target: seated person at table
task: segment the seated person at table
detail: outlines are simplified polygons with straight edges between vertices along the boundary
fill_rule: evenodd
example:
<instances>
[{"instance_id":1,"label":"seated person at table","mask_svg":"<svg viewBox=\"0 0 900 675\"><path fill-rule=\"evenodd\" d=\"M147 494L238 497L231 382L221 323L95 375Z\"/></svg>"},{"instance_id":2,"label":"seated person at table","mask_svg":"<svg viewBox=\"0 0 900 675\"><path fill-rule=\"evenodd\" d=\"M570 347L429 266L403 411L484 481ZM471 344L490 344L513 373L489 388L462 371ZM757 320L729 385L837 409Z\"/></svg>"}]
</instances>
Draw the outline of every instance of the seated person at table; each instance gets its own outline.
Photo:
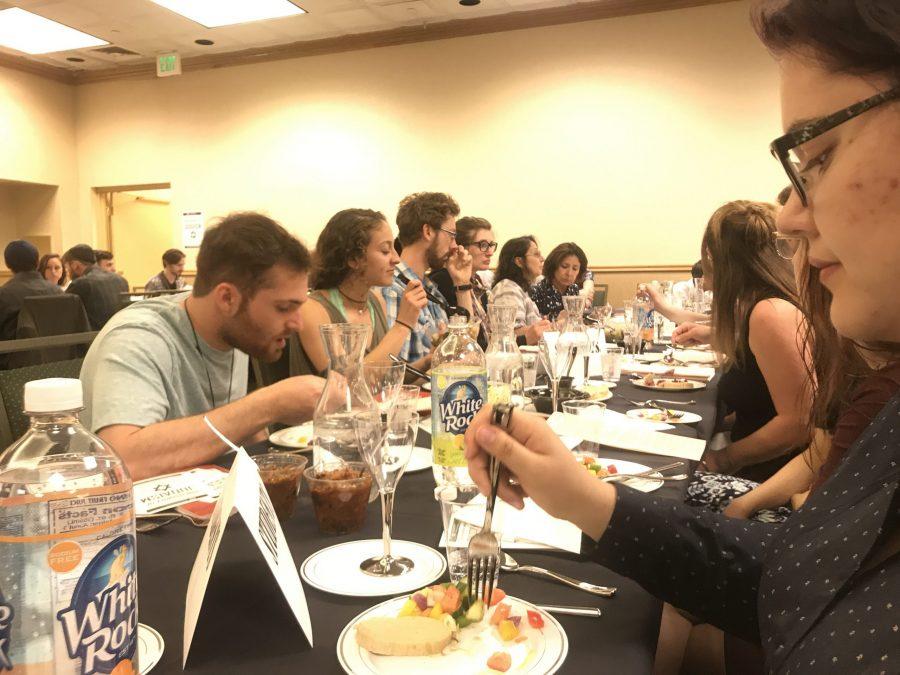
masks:
<instances>
[{"instance_id":1,"label":"seated person at table","mask_svg":"<svg viewBox=\"0 0 900 675\"><path fill-rule=\"evenodd\" d=\"M578 245L572 242L561 244L554 248L544 261L542 269L543 278L529 289L529 295L537 307L540 314L554 322L564 309L562 296L578 295L588 272L586 255Z\"/></svg>"},{"instance_id":2,"label":"seated person at table","mask_svg":"<svg viewBox=\"0 0 900 675\"><path fill-rule=\"evenodd\" d=\"M134 304L115 316L91 345L80 372L85 394L84 424L117 449L135 480L177 471L216 459L227 448L202 420L205 414L226 437L239 444L261 440L269 423L295 424L311 418L325 380L310 376L289 378L247 395L248 355L268 362L278 360L289 336L300 328L300 307L306 299L310 256L304 245L271 219L256 213L231 214L206 232L198 254L196 283L192 292L158 297Z\"/></svg>"},{"instance_id":3,"label":"seated person at table","mask_svg":"<svg viewBox=\"0 0 900 675\"><path fill-rule=\"evenodd\" d=\"M402 248L391 285L382 289L389 326L393 326L399 315L401 300L406 292L408 281L418 281L437 302L430 299L420 313L416 324L400 350L399 356L412 363L429 355L434 335L442 331L447 322L447 307L458 306L472 314L472 296L469 290L457 291L453 298L445 298L435 284L427 278L426 273L429 269L447 268L455 286L466 286L471 276L471 257L465 249L456 245L456 217L459 213L459 207L452 197L444 193L422 192L409 195L401 201L397 215L398 235ZM402 282L401 275L407 280Z\"/></svg>"},{"instance_id":4,"label":"seated person at table","mask_svg":"<svg viewBox=\"0 0 900 675\"><path fill-rule=\"evenodd\" d=\"M96 264L98 268L108 272L117 273L114 257L111 251L96 249L94 251Z\"/></svg>"},{"instance_id":5,"label":"seated person at table","mask_svg":"<svg viewBox=\"0 0 900 675\"><path fill-rule=\"evenodd\" d=\"M16 240L9 243L4 250L4 258L6 265L13 273L13 277L0 287L0 340L11 340L16 338L18 316L25 297L31 296L59 294L63 291L59 286L44 279L38 271L38 249L32 244L24 240ZM0 355L0 360L5 361L7 355Z\"/></svg>"},{"instance_id":6,"label":"seated person at table","mask_svg":"<svg viewBox=\"0 0 900 675\"><path fill-rule=\"evenodd\" d=\"M371 338L366 359L385 360L392 354L398 355L428 301L420 281L410 281L400 300L397 316L393 326L387 327L385 302L378 288L391 285L396 267L400 260L393 246L393 233L383 214L369 209L347 209L334 214L320 234L316 244L310 281L313 290L300 312L302 326L299 332L299 348L291 351L290 375L322 373L329 366L319 329L321 324L350 322L368 325L372 328ZM425 371L429 366L428 356L412 364Z\"/></svg>"},{"instance_id":7,"label":"seated person at table","mask_svg":"<svg viewBox=\"0 0 900 675\"><path fill-rule=\"evenodd\" d=\"M489 269L492 256L497 246L490 222L483 218L473 217L463 217L456 221L456 240L458 245L467 249L472 258L472 275L470 280L473 303L474 317L482 323L478 338L479 343L484 349L487 345L487 334L483 327L486 319L486 312L488 301L488 292L479 273ZM444 297L454 297L456 290L453 280L445 267L431 273L429 277L438 287Z\"/></svg>"},{"instance_id":8,"label":"seated person at table","mask_svg":"<svg viewBox=\"0 0 900 675\"><path fill-rule=\"evenodd\" d=\"M181 275L184 271L184 264L185 258L184 254L176 248L171 248L162 255L162 263L163 267L161 272L150 277L144 287L144 292L155 291L179 291L184 288L184 280Z\"/></svg>"},{"instance_id":9,"label":"seated person at table","mask_svg":"<svg viewBox=\"0 0 900 675\"><path fill-rule=\"evenodd\" d=\"M97 265L93 249L84 243L70 248L63 256L63 261L72 279L66 292L78 295L81 299L93 331L101 330L113 315L123 307L123 294L129 290L128 282L120 275L100 269Z\"/></svg>"},{"instance_id":10,"label":"seated person at table","mask_svg":"<svg viewBox=\"0 0 900 675\"><path fill-rule=\"evenodd\" d=\"M639 284L639 291L644 293L649 299L651 303L651 308L658 312L671 321L680 324L687 322L704 322L709 319L709 315L689 309L692 297L695 292L704 290L703 280L702 261L694 264L691 269L692 280L676 282L673 286L672 295L681 300L683 306L679 307L668 302L665 296L653 284Z\"/></svg>"},{"instance_id":11,"label":"seated person at table","mask_svg":"<svg viewBox=\"0 0 900 675\"><path fill-rule=\"evenodd\" d=\"M52 252L41 257L38 267L38 271L44 279L60 287L64 290L68 285L68 280L66 271L60 255Z\"/></svg>"},{"instance_id":12,"label":"seated person at table","mask_svg":"<svg viewBox=\"0 0 900 675\"><path fill-rule=\"evenodd\" d=\"M508 240L501 249L492 292L492 302L513 303L517 309L515 324L516 335L523 337L528 346L537 344L545 331L552 330L552 324L542 316L527 291L540 274L544 260L534 237L528 235Z\"/></svg>"},{"instance_id":13,"label":"seated person at table","mask_svg":"<svg viewBox=\"0 0 900 675\"><path fill-rule=\"evenodd\" d=\"M791 263L780 257L775 247L775 208L767 204L737 200L722 206L712 215L702 241L703 278L712 284L711 341L722 362L724 371L718 385L718 399L734 417L729 446L719 451L707 451L701 464L710 472L736 475L759 482L770 477L809 441L805 422L809 405L808 375L797 337L803 323Z\"/></svg>"}]
</instances>

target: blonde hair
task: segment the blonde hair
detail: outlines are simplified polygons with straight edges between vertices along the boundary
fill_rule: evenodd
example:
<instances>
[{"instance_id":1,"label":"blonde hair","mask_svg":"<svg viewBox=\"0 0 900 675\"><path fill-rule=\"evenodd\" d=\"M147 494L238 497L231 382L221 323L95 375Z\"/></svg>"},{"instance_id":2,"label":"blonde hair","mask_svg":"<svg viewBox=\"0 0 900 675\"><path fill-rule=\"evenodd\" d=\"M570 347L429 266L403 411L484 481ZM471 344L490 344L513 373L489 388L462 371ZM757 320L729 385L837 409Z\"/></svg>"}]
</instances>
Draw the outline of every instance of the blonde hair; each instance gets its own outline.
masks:
<instances>
[{"instance_id":1,"label":"blonde hair","mask_svg":"<svg viewBox=\"0 0 900 675\"><path fill-rule=\"evenodd\" d=\"M702 240L702 262L705 278L712 277L713 297L711 323L714 349L723 355L726 368L735 365L742 367L749 355L748 331L750 314L757 303L766 299L779 298L800 306L791 263L778 255L775 245L777 207L768 203L739 200L722 205L711 216Z\"/></svg>"}]
</instances>

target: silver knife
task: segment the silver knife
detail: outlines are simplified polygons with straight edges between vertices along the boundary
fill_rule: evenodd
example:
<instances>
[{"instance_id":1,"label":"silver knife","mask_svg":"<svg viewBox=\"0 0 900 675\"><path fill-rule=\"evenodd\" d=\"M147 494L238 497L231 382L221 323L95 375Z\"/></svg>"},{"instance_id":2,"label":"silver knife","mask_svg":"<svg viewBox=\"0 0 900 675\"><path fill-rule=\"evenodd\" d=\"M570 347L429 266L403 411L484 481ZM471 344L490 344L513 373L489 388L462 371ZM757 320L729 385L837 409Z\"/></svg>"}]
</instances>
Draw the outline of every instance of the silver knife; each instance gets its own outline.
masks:
<instances>
[{"instance_id":1,"label":"silver knife","mask_svg":"<svg viewBox=\"0 0 900 675\"><path fill-rule=\"evenodd\" d=\"M594 607L562 606L554 605L538 605L538 608L549 613L583 616L598 617L602 616L601 609Z\"/></svg>"}]
</instances>

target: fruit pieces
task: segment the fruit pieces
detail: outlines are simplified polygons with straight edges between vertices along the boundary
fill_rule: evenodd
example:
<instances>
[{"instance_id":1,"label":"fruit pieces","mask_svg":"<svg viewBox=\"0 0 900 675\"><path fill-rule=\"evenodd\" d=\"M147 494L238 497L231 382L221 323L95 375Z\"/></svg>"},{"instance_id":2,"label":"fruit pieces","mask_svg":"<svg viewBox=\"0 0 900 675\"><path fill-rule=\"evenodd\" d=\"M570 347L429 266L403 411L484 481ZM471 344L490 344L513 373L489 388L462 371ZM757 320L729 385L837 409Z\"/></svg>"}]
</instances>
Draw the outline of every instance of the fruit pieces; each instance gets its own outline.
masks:
<instances>
[{"instance_id":1,"label":"fruit pieces","mask_svg":"<svg viewBox=\"0 0 900 675\"><path fill-rule=\"evenodd\" d=\"M497 652L492 654L487 661L488 668L501 672L506 672L511 667L512 661L510 654L506 652Z\"/></svg>"},{"instance_id":2,"label":"fruit pieces","mask_svg":"<svg viewBox=\"0 0 900 675\"><path fill-rule=\"evenodd\" d=\"M506 604L500 604L495 608L490 621L490 625L498 625L509 617L511 609L510 605Z\"/></svg>"},{"instance_id":3,"label":"fruit pieces","mask_svg":"<svg viewBox=\"0 0 900 675\"><path fill-rule=\"evenodd\" d=\"M498 631L502 640L507 641L515 639L519 634L519 630L515 623L511 620L507 619L500 622L498 626Z\"/></svg>"},{"instance_id":4,"label":"fruit pieces","mask_svg":"<svg viewBox=\"0 0 900 675\"><path fill-rule=\"evenodd\" d=\"M537 629L542 629L544 626L544 620L540 613L536 612L532 610L528 610L527 613L528 622L531 627Z\"/></svg>"},{"instance_id":5,"label":"fruit pieces","mask_svg":"<svg viewBox=\"0 0 900 675\"><path fill-rule=\"evenodd\" d=\"M493 607L500 603L506 597L506 593L501 589L497 588L493 589L490 600L490 606Z\"/></svg>"},{"instance_id":6,"label":"fruit pieces","mask_svg":"<svg viewBox=\"0 0 900 675\"><path fill-rule=\"evenodd\" d=\"M446 589L440 602L440 604L444 612L451 614L455 613L460 608L462 601L460 591L456 586L450 585Z\"/></svg>"}]
</instances>

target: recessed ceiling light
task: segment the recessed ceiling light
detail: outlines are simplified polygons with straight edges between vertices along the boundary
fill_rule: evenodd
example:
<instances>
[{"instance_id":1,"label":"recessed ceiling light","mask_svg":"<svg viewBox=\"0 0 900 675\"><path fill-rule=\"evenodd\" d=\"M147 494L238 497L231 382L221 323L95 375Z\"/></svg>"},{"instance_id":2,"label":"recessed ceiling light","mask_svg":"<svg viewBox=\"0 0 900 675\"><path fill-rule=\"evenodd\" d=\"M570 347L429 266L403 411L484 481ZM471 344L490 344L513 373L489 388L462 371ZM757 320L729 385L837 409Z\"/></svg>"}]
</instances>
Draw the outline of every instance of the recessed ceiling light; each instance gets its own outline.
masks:
<instances>
[{"instance_id":1,"label":"recessed ceiling light","mask_svg":"<svg viewBox=\"0 0 900 675\"><path fill-rule=\"evenodd\" d=\"M86 60L84 58L76 57L67 57L66 60L70 62L78 63L82 63Z\"/></svg>"},{"instance_id":2,"label":"recessed ceiling light","mask_svg":"<svg viewBox=\"0 0 900 675\"><path fill-rule=\"evenodd\" d=\"M108 42L25 10L15 7L0 11L0 45L30 54L39 54L104 45Z\"/></svg>"},{"instance_id":3,"label":"recessed ceiling light","mask_svg":"<svg viewBox=\"0 0 900 675\"><path fill-rule=\"evenodd\" d=\"M214 41L207 39L196 39L195 43L202 46L210 46L214 44Z\"/></svg>"},{"instance_id":4,"label":"recessed ceiling light","mask_svg":"<svg viewBox=\"0 0 900 675\"><path fill-rule=\"evenodd\" d=\"M206 27L216 27L267 19L279 18L303 14L304 10L288 0L151 0L155 3Z\"/></svg>"},{"instance_id":5,"label":"recessed ceiling light","mask_svg":"<svg viewBox=\"0 0 900 675\"><path fill-rule=\"evenodd\" d=\"M465 6L475 6L479 4L480 4L481 0L459 0L459 4Z\"/></svg>"}]
</instances>

